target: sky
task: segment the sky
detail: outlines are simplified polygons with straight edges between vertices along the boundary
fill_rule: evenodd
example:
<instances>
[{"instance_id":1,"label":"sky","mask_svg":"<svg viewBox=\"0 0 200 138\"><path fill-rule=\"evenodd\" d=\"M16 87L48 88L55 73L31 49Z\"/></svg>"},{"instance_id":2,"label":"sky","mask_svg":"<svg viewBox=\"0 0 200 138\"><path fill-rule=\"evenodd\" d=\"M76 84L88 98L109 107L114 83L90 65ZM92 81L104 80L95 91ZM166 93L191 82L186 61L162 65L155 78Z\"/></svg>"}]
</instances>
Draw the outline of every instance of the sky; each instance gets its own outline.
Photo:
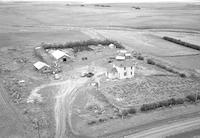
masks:
<instances>
[{"instance_id":1,"label":"sky","mask_svg":"<svg viewBox=\"0 0 200 138\"><path fill-rule=\"evenodd\" d=\"M132 2L130 3L135 2L152 2L150 3L157 2L200 2L200 0L0 0L1 1L5 1L3 2L10 1L8 2L17 1L53 1L57 2L56 1L75 2L91 3L127 3Z\"/></svg>"}]
</instances>

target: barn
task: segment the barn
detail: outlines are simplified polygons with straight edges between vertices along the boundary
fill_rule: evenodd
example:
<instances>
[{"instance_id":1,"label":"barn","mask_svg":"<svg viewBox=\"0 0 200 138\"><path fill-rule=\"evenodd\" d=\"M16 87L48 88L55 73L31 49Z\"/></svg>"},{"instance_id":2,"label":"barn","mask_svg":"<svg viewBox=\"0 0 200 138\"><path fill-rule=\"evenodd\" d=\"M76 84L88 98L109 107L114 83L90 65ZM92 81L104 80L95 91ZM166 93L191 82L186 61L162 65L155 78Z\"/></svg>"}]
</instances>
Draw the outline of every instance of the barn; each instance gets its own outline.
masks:
<instances>
[{"instance_id":1,"label":"barn","mask_svg":"<svg viewBox=\"0 0 200 138\"><path fill-rule=\"evenodd\" d=\"M53 51L51 54L55 59L62 62L66 62L70 60L70 56L64 52L59 50L55 50L57 51Z\"/></svg>"}]
</instances>

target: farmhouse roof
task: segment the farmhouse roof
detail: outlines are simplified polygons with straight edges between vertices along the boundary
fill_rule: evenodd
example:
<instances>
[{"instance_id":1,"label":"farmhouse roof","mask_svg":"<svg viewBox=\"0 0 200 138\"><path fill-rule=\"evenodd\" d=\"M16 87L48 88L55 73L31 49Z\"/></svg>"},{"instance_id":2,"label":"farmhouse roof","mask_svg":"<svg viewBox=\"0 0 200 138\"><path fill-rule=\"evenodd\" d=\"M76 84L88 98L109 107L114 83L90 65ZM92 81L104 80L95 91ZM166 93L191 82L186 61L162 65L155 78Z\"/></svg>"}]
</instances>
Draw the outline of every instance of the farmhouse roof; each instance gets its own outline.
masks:
<instances>
[{"instance_id":1,"label":"farmhouse roof","mask_svg":"<svg viewBox=\"0 0 200 138\"><path fill-rule=\"evenodd\" d=\"M130 67L135 65L136 63L136 61L134 60L127 60L123 61L120 61L116 62L118 61L114 62L113 61L113 65L117 66L118 67Z\"/></svg>"},{"instance_id":2,"label":"farmhouse roof","mask_svg":"<svg viewBox=\"0 0 200 138\"><path fill-rule=\"evenodd\" d=\"M40 49L42 47L37 46L39 47L34 48L36 49Z\"/></svg>"},{"instance_id":3,"label":"farmhouse roof","mask_svg":"<svg viewBox=\"0 0 200 138\"><path fill-rule=\"evenodd\" d=\"M118 53L120 53L124 54L128 52L127 50L118 50Z\"/></svg>"},{"instance_id":4,"label":"farmhouse roof","mask_svg":"<svg viewBox=\"0 0 200 138\"><path fill-rule=\"evenodd\" d=\"M115 58L118 60L125 60L125 56L117 55Z\"/></svg>"},{"instance_id":5,"label":"farmhouse roof","mask_svg":"<svg viewBox=\"0 0 200 138\"><path fill-rule=\"evenodd\" d=\"M50 67L50 66L43 62L39 61L33 64L35 68L37 68L39 70L46 66L46 67Z\"/></svg>"},{"instance_id":6,"label":"farmhouse roof","mask_svg":"<svg viewBox=\"0 0 200 138\"><path fill-rule=\"evenodd\" d=\"M126 58L127 56L131 56L131 53L125 53Z\"/></svg>"},{"instance_id":7,"label":"farmhouse roof","mask_svg":"<svg viewBox=\"0 0 200 138\"><path fill-rule=\"evenodd\" d=\"M51 53L52 55L55 59L59 59L65 56L71 57L69 55L62 51L58 50L55 50L57 51L54 51Z\"/></svg>"}]
</instances>

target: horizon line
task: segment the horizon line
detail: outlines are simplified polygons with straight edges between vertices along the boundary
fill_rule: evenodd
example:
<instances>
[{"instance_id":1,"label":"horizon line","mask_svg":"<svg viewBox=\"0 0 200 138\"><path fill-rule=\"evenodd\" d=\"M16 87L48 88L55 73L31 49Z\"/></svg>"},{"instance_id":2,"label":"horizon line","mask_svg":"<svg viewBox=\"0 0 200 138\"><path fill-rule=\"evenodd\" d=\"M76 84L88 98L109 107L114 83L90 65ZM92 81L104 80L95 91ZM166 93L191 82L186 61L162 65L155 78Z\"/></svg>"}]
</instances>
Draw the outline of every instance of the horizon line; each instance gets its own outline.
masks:
<instances>
[{"instance_id":1,"label":"horizon line","mask_svg":"<svg viewBox=\"0 0 200 138\"><path fill-rule=\"evenodd\" d=\"M54 3L58 2L57 3L61 2L72 3L83 3L87 4L100 3L196 3L200 2L200 0L100 0L102 1L96 0L0 0L0 2L39 2L50 3L50 2Z\"/></svg>"}]
</instances>

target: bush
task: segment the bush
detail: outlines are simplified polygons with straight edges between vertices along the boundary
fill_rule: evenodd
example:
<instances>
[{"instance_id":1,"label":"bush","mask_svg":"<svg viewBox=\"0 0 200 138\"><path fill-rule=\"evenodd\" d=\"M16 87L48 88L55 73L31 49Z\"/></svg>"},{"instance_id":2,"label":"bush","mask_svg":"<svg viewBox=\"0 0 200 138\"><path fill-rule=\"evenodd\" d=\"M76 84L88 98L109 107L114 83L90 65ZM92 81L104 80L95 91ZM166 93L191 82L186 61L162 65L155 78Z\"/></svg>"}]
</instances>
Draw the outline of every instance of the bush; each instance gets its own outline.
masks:
<instances>
[{"instance_id":1,"label":"bush","mask_svg":"<svg viewBox=\"0 0 200 138\"><path fill-rule=\"evenodd\" d=\"M181 76L179 77L185 78L186 76L186 74L182 73L178 74Z\"/></svg>"},{"instance_id":2,"label":"bush","mask_svg":"<svg viewBox=\"0 0 200 138\"><path fill-rule=\"evenodd\" d=\"M186 96L186 100L189 102L195 102L196 100L196 99L195 95L191 95L193 94Z\"/></svg>"},{"instance_id":3,"label":"bush","mask_svg":"<svg viewBox=\"0 0 200 138\"><path fill-rule=\"evenodd\" d=\"M160 107L169 107L170 105L170 101L166 100L164 101L160 101L159 103Z\"/></svg>"},{"instance_id":4,"label":"bush","mask_svg":"<svg viewBox=\"0 0 200 138\"><path fill-rule=\"evenodd\" d=\"M147 111L154 110L161 107L167 107L175 105L183 104L185 101L193 103L196 101L196 97L198 101L199 99L200 101L200 95L197 95L197 98L196 95L192 94L187 96L185 97L187 98L177 98L179 99L172 98L168 100L164 100L156 103L144 104L140 107L140 111L143 112ZM133 113L137 112L136 111L136 110L134 111L133 109Z\"/></svg>"},{"instance_id":5,"label":"bush","mask_svg":"<svg viewBox=\"0 0 200 138\"><path fill-rule=\"evenodd\" d=\"M129 114L135 114L136 113L136 109L132 108L131 107L128 111Z\"/></svg>"},{"instance_id":6,"label":"bush","mask_svg":"<svg viewBox=\"0 0 200 138\"><path fill-rule=\"evenodd\" d=\"M141 8L136 6L133 6L131 7L137 10L140 10Z\"/></svg>"},{"instance_id":7,"label":"bush","mask_svg":"<svg viewBox=\"0 0 200 138\"><path fill-rule=\"evenodd\" d=\"M97 122L93 120L93 121L88 122L88 125L92 125L97 123Z\"/></svg>"},{"instance_id":8,"label":"bush","mask_svg":"<svg viewBox=\"0 0 200 138\"><path fill-rule=\"evenodd\" d=\"M103 40L89 39L91 40L84 41L80 41L70 42L63 44L42 44L42 47L45 49L59 49L72 48L76 54L76 52L78 52L85 51L83 50L91 51L92 49L87 46L91 45L95 45L96 46L100 44L101 45L105 45L103 46L107 45L107 46L112 43L113 44L117 47L115 48L124 49L124 48L121 44L116 41L107 39Z\"/></svg>"},{"instance_id":9,"label":"bush","mask_svg":"<svg viewBox=\"0 0 200 138\"><path fill-rule=\"evenodd\" d=\"M200 100L200 95L197 95L197 100Z\"/></svg>"},{"instance_id":10,"label":"bush","mask_svg":"<svg viewBox=\"0 0 200 138\"><path fill-rule=\"evenodd\" d=\"M183 104L184 103L184 99L180 98L176 99L172 98L168 100L164 100L156 103L147 104L143 104L140 109L140 111L144 112L145 111L154 110L161 107L168 107L174 105ZM200 99L200 96L199 97Z\"/></svg>"},{"instance_id":11,"label":"bush","mask_svg":"<svg viewBox=\"0 0 200 138\"><path fill-rule=\"evenodd\" d=\"M176 39L175 39L171 37L164 36L163 39L177 44L182 45L186 47L192 48L193 49L200 50L200 46L198 45L193 44L186 42Z\"/></svg>"},{"instance_id":12,"label":"bush","mask_svg":"<svg viewBox=\"0 0 200 138\"><path fill-rule=\"evenodd\" d=\"M146 111L153 110L159 107L160 106L156 103L152 103L150 104L143 104L140 109L142 111Z\"/></svg>"},{"instance_id":13,"label":"bush","mask_svg":"<svg viewBox=\"0 0 200 138\"><path fill-rule=\"evenodd\" d=\"M139 109L142 111L148 111L150 109L148 104L143 104L141 108Z\"/></svg>"},{"instance_id":14,"label":"bush","mask_svg":"<svg viewBox=\"0 0 200 138\"><path fill-rule=\"evenodd\" d=\"M96 4L93 6L100 7L112 7L109 5L97 4Z\"/></svg>"},{"instance_id":15,"label":"bush","mask_svg":"<svg viewBox=\"0 0 200 138\"><path fill-rule=\"evenodd\" d=\"M184 103L184 99L180 98L179 98L177 99L176 100L176 104L183 104Z\"/></svg>"},{"instance_id":16,"label":"bush","mask_svg":"<svg viewBox=\"0 0 200 138\"><path fill-rule=\"evenodd\" d=\"M144 57L140 55L136 57L138 60L144 60Z\"/></svg>"},{"instance_id":17,"label":"bush","mask_svg":"<svg viewBox=\"0 0 200 138\"><path fill-rule=\"evenodd\" d=\"M153 65L155 65L155 62L151 59L147 59L147 63Z\"/></svg>"},{"instance_id":18,"label":"bush","mask_svg":"<svg viewBox=\"0 0 200 138\"><path fill-rule=\"evenodd\" d=\"M122 114L122 117L124 117L128 116L128 111L127 110L123 110L121 114Z\"/></svg>"},{"instance_id":19,"label":"bush","mask_svg":"<svg viewBox=\"0 0 200 138\"><path fill-rule=\"evenodd\" d=\"M172 98L168 100L169 104L172 105L176 105L176 100L173 98Z\"/></svg>"},{"instance_id":20,"label":"bush","mask_svg":"<svg viewBox=\"0 0 200 138\"><path fill-rule=\"evenodd\" d=\"M156 63L156 66L166 70L168 68L164 65L159 63Z\"/></svg>"},{"instance_id":21,"label":"bush","mask_svg":"<svg viewBox=\"0 0 200 138\"><path fill-rule=\"evenodd\" d=\"M114 117L112 116L110 116L109 119L114 119Z\"/></svg>"},{"instance_id":22,"label":"bush","mask_svg":"<svg viewBox=\"0 0 200 138\"><path fill-rule=\"evenodd\" d=\"M117 117L122 118L122 114L118 113L116 115Z\"/></svg>"},{"instance_id":23,"label":"bush","mask_svg":"<svg viewBox=\"0 0 200 138\"><path fill-rule=\"evenodd\" d=\"M106 121L108 119L104 118L100 118L99 121L101 123Z\"/></svg>"}]
</instances>

